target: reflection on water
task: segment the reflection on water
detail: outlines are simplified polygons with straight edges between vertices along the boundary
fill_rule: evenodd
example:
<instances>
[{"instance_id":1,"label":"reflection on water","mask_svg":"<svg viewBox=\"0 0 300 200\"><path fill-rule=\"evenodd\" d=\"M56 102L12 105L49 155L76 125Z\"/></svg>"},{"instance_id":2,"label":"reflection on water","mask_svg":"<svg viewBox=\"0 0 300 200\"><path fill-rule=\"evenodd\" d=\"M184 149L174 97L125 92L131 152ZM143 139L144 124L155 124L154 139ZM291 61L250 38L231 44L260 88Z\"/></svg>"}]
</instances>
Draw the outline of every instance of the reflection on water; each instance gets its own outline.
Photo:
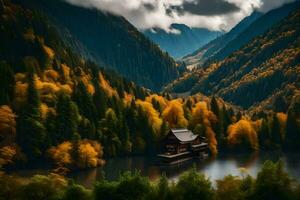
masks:
<instances>
[{"instance_id":1,"label":"reflection on water","mask_svg":"<svg viewBox=\"0 0 300 200\"><path fill-rule=\"evenodd\" d=\"M244 168L250 175L255 176L265 161L268 160L276 161L281 160L285 163L286 170L294 177L300 181L300 154L288 154L288 155L277 152L270 152L272 153L256 154L221 154L214 158L209 158L205 160L196 160L179 165L169 166L160 166L155 160L155 158L138 157L116 158L106 160L106 165L102 168L98 168L75 172L70 175L75 181L88 187L91 187L96 180L100 180L104 177L109 180L116 180L122 172L129 171L140 170L142 175L148 176L150 180L156 180L163 172L172 180L176 180L180 174L194 166L212 180L220 179L229 174L240 176L241 174L241 168ZM26 171L22 171L16 172L17 175L25 177L36 173L37 171L31 170L30 172ZM47 172L38 171L43 174Z\"/></svg>"}]
</instances>

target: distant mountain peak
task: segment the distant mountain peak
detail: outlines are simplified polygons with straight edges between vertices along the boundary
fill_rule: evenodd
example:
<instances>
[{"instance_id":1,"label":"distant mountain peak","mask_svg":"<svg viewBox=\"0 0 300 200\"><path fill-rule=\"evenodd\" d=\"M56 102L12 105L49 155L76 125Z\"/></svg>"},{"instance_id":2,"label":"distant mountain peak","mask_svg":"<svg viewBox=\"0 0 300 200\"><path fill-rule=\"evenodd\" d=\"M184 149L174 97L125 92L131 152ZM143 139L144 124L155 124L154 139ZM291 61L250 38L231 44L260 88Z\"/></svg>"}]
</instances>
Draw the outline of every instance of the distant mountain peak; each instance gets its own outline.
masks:
<instances>
[{"instance_id":1,"label":"distant mountain peak","mask_svg":"<svg viewBox=\"0 0 300 200\"><path fill-rule=\"evenodd\" d=\"M188 26L184 24L179 24L175 23L171 25L171 32L168 32L160 28L155 28L149 29L144 31L144 34L160 46L163 50L167 52L172 56L176 58L182 57L194 51L204 45L210 41L223 34L223 32L217 31L211 31L207 29L203 28L193 28Z\"/></svg>"}]
</instances>

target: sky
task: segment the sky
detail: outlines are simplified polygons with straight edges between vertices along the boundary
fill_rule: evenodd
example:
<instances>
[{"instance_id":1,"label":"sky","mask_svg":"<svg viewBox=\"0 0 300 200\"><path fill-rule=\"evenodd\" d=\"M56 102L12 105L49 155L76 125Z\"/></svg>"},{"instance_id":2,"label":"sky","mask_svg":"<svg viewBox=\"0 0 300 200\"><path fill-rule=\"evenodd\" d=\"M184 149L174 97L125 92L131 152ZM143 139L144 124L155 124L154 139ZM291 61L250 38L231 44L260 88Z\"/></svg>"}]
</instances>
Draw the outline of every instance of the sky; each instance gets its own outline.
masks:
<instances>
[{"instance_id":1,"label":"sky","mask_svg":"<svg viewBox=\"0 0 300 200\"><path fill-rule=\"evenodd\" d=\"M168 32L178 33L177 30L172 29L170 25L173 23L180 23L185 24L191 27L208 28L206 29L217 31L228 31L235 25L245 17L251 14L255 10L265 12L278 7L286 3L294 1L295 0L64 0L70 3L78 6L82 6L88 8L93 8L118 15L123 16L140 30L155 28L160 28L165 30Z\"/></svg>"}]
</instances>

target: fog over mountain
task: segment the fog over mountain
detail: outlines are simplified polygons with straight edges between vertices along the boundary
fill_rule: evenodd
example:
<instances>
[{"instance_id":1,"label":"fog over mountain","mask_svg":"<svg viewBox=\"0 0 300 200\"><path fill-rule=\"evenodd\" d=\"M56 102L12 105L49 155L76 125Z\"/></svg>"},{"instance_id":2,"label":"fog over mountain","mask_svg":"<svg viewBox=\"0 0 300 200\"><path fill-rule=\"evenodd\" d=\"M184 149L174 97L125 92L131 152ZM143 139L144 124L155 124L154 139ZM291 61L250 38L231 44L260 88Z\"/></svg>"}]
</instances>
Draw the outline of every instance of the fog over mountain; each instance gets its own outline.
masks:
<instances>
[{"instance_id":1,"label":"fog over mountain","mask_svg":"<svg viewBox=\"0 0 300 200\"><path fill-rule=\"evenodd\" d=\"M73 4L90 8L94 8L123 16L139 29L146 29L158 27L167 31L171 32L175 30L170 26L175 23L184 24L191 27L204 28L211 30L223 30L228 31L235 25L245 17L251 14L255 10L266 12L294 0L213 0L208 1L204 0L126 0L64 0Z\"/></svg>"}]
</instances>

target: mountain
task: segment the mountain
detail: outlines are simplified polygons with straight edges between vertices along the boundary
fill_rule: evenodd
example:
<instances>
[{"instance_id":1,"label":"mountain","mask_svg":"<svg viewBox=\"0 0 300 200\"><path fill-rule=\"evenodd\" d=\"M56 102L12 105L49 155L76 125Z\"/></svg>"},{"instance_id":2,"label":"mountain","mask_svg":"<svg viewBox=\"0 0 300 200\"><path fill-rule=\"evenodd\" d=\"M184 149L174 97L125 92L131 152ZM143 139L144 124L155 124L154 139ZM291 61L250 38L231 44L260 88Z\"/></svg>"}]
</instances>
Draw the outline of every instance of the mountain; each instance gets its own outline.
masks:
<instances>
[{"instance_id":1,"label":"mountain","mask_svg":"<svg viewBox=\"0 0 300 200\"><path fill-rule=\"evenodd\" d=\"M262 34L285 17L289 15L293 10L297 9L300 5L300 1L295 1L295 2L284 5L276 9L270 11L265 14L254 12L243 20L236 26L230 31L226 34L212 41L192 54L187 56L183 60L189 65L203 65L207 62L208 64L217 60L221 60L228 56L236 50L242 47L250 41L255 37Z\"/></svg>"},{"instance_id":2,"label":"mountain","mask_svg":"<svg viewBox=\"0 0 300 200\"><path fill-rule=\"evenodd\" d=\"M77 47L81 47L80 50L84 49L85 53L79 52L76 53L87 55L100 65L113 69L128 79L153 90L160 90L161 87L178 76L178 72L174 60L165 53L162 52L159 47L149 40L124 18L92 9L88 9L71 5L61 0L42 0L38 1L34 0L14 0L14 1L32 9L37 9L46 14L51 21L58 27L58 30L66 29L62 35L67 38L71 38L72 43L75 43Z\"/></svg>"},{"instance_id":3,"label":"mountain","mask_svg":"<svg viewBox=\"0 0 300 200\"><path fill-rule=\"evenodd\" d=\"M235 38L242 32L252 23L262 15L261 13L257 12L253 12L251 15L246 17L234 27L227 33L213 40L207 44L191 54L184 57L182 61L185 61L187 65L193 65L202 64L208 59L213 56L222 49L231 41Z\"/></svg>"},{"instance_id":4,"label":"mountain","mask_svg":"<svg viewBox=\"0 0 300 200\"><path fill-rule=\"evenodd\" d=\"M195 51L205 44L223 34L223 32L217 31L211 31L207 29L201 28L191 28L183 24L172 24L171 27L173 30L177 31L176 33L172 32L167 32L164 30L157 28L152 28L154 29L144 31L144 34L160 46L163 50L167 52L172 56L176 58L180 58Z\"/></svg>"},{"instance_id":5,"label":"mountain","mask_svg":"<svg viewBox=\"0 0 300 200\"><path fill-rule=\"evenodd\" d=\"M286 4L279 8L272 10L261 17L260 17L251 24L243 31L236 37L232 40L221 50L216 53L211 59L212 61L217 60L222 60L233 52L237 50L242 47L254 38L262 34L275 24L280 21L291 13L291 12L300 7L300 1L296 1L296 2L288 4Z\"/></svg>"},{"instance_id":6,"label":"mountain","mask_svg":"<svg viewBox=\"0 0 300 200\"><path fill-rule=\"evenodd\" d=\"M246 108L255 107L253 108L268 109L286 111L287 107L291 104L293 98L299 94L299 84L300 80L299 73L300 67L299 63L300 59L300 8L295 10L290 15L274 25L265 33L256 37L244 46L223 60L209 65L207 68L198 69L176 81L167 88L171 91L177 90L179 92L191 91L193 93L202 92L207 95L216 95L221 97L228 101ZM277 104L278 99L283 103ZM279 108L275 105L282 105Z\"/></svg>"}]
</instances>

